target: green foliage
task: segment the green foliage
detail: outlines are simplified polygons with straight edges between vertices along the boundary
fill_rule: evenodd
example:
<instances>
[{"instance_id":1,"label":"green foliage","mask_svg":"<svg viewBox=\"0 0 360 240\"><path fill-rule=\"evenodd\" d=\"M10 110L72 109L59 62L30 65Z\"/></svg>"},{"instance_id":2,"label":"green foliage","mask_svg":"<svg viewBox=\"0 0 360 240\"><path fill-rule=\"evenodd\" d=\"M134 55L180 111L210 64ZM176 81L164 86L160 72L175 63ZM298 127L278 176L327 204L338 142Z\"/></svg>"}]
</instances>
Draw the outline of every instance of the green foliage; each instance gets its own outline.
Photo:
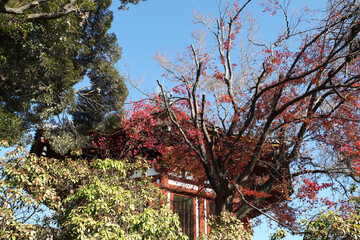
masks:
<instances>
[{"instance_id":1,"label":"green foliage","mask_svg":"<svg viewBox=\"0 0 360 240\"><path fill-rule=\"evenodd\" d=\"M121 112L122 106L128 91L114 65L119 60L121 50L118 45L116 35L107 33L114 17L109 9L112 1L92 1L82 0L76 1L75 11L63 15L55 19L33 19L28 17L35 13L47 13L56 12L70 1L60 0L62 1L43 1L23 14L8 14L1 7L2 1L0 5L0 137L8 139L13 143L20 139L25 132L34 125L43 123L58 116L57 124L68 125L75 125L78 129L71 127L72 131L83 133L91 129L103 127L108 121L107 113ZM20 8L30 1L9 0L4 7ZM79 90L75 90L75 85L85 80L89 79L89 87ZM71 123L72 116L63 118L64 114L73 115L75 123ZM12 132L6 127L9 122L11 128L16 130ZM70 127L61 127L65 131L69 131Z\"/></svg>"},{"instance_id":2,"label":"green foliage","mask_svg":"<svg viewBox=\"0 0 360 240\"><path fill-rule=\"evenodd\" d=\"M287 232L283 229L280 229L278 230L274 233L270 235L270 239L273 240L277 240L285 238L287 236Z\"/></svg>"},{"instance_id":3,"label":"green foliage","mask_svg":"<svg viewBox=\"0 0 360 240\"><path fill-rule=\"evenodd\" d=\"M210 234L201 236L199 240L216 240L220 239L225 240L251 240L251 231L245 227L243 223L233 215L227 212L223 212L218 220L214 216L209 222L210 230Z\"/></svg>"},{"instance_id":4,"label":"green foliage","mask_svg":"<svg viewBox=\"0 0 360 240\"><path fill-rule=\"evenodd\" d=\"M4 171L5 171L4 165L6 165L5 158L3 158L0 167L1 174L0 187L0 239L34 239L36 232L36 226L33 224L27 224L26 222L29 217L36 213L41 213L40 204L36 200L26 193L24 187L15 187L5 179ZM7 158L15 158L20 156L23 150L19 147L14 149L14 151L7 153ZM0 141L0 147L10 147L7 141Z\"/></svg>"},{"instance_id":5,"label":"green foliage","mask_svg":"<svg viewBox=\"0 0 360 240\"><path fill-rule=\"evenodd\" d=\"M123 103L125 97L124 92L125 86L122 80L116 78L119 74L113 65L105 61L101 61L97 63L96 68L89 71L87 75L92 83L91 87L86 88L77 92L80 97L72 111L73 120L75 126L80 132L85 133L92 129L109 130L118 126L111 121L114 116L117 122L120 120L112 112L120 113Z\"/></svg>"},{"instance_id":6,"label":"green foliage","mask_svg":"<svg viewBox=\"0 0 360 240\"><path fill-rule=\"evenodd\" d=\"M121 4L122 4L120 8L119 6L119 9L128 10L128 8L126 8L126 5L129 3L133 4L137 4L141 1L147 1L145 0L120 0Z\"/></svg>"},{"instance_id":7,"label":"green foliage","mask_svg":"<svg viewBox=\"0 0 360 240\"><path fill-rule=\"evenodd\" d=\"M14 189L8 186L4 181L0 181L0 191L1 195L0 210L0 239L18 239L22 238L29 239L34 236L35 232L35 226L26 224L21 221L21 219L17 219L16 212L11 209L13 205L16 209L20 209L23 211L28 211L28 214L31 214L37 207L37 203L33 199L29 198L23 193L23 189Z\"/></svg>"},{"instance_id":8,"label":"green foliage","mask_svg":"<svg viewBox=\"0 0 360 240\"><path fill-rule=\"evenodd\" d=\"M360 239L360 216L358 213L352 212L347 216L342 213L333 211L329 211L324 213L317 217L317 219L310 221L310 222L306 220L302 222L308 227L304 235L304 239L309 240L345 240Z\"/></svg>"},{"instance_id":9,"label":"green foliage","mask_svg":"<svg viewBox=\"0 0 360 240\"><path fill-rule=\"evenodd\" d=\"M28 236L39 236L40 232L51 223L56 224L59 228L56 238L63 239L187 239L181 233L178 217L172 213L168 206L159 204L161 198L160 190L155 187L145 173L148 167L146 162L139 159L135 164L124 161L117 161L109 159L89 161L78 159L66 159L61 161L54 159L41 158L31 155L22 156L22 148L17 148L3 159L1 163L2 170L0 195L2 198L0 210L0 215L4 216L0 221L0 234L9 238L13 235L17 238L32 238ZM43 204L54 212L51 218L38 214L40 209ZM139 171L144 176L140 179L129 178L135 171ZM19 218L19 211L22 211L23 221ZM33 222L36 215L38 220Z\"/></svg>"},{"instance_id":10,"label":"green foliage","mask_svg":"<svg viewBox=\"0 0 360 240\"><path fill-rule=\"evenodd\" d=\"M304 240L349 240L360 239L360 216L358 210L351 209L346 211L328 211L318 215L315 219L311 220L305 219L301 220L300 223L305 229L302 233ZM281 229L271 235L270 238L272 240L277 240L285 238L287 234L285 230ZM353 198L352 202L353 201L357 207L359 203L359 198Z\"/></svg>"},{"instance_id":11,"label":"green foliage","mask_svg":"<svg viewBox=\"0 0 360 240\"><path fill-rule=\"evenodd\" d=\"M7 140L11 142L9 143L14 143L24 135L22 123L20 118L14 114L10 113L3 109L0 109L0 139L9 139Z\"/></svg>"}]
</instances>

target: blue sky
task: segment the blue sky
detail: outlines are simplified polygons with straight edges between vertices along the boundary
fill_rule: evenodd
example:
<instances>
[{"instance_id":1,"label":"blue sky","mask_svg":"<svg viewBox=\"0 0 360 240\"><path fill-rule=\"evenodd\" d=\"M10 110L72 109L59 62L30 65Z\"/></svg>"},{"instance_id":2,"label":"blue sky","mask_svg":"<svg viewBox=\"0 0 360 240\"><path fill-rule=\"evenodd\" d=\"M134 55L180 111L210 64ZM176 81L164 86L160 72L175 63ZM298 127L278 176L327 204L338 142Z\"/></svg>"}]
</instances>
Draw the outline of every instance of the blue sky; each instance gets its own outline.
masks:
<instances>
[{"instance_id":1,"label":"blue sky","mask_svg":"<svg viewBox=\"0 0 360 240\"><path fill-rule=\"evenodd\" d=\"M118 0L114 0L112 9L114 13L114 19L111 30L117 35L119 44L123 49L122 59L118 62L118 68L123 72L129 75L132 80L143 81L141 88L151 93L156 89L156 79L161 80L163 71L153 58L156 52L166 53L170 57L185 50L185 48L195 41L191 38L191 33L201 26L193 24L193 10L204 13L217 13L217 5L216 0L148 0L137 5L129 5L130 9L127 11L120 11L116 8L119 6ZM249 4L249 9L255 16L260 27L259 32L263 37L263 41L267 43L275 41L276 37L284 23L281 14L270 16L269 12L262 13L264 7L259 5L260 0L256 0ZM293 9L299 9L307 5L311 7L318 7L324 0L309 1L295 0L293 5ZM129 89L131 98L137 99L140 95L139 92Z\"/></svg>"},{"instance_id":2,"label":"blue sky","mask_svg":"<svg viewBox=\"0 0 360 240\"><path fill-rule=\"evenodd\" d=\"M170 56L174 56L177 52L181 52L195 40L191 38L191 33L201 26L193 24L193 10L204 13L217 13L217 4L215 0L149 0L134 6L130 6L130 11L118 11L116 7L117 5L115 0L113 9L115 17L112 26L112 30L118 37L119 44L123 49L123 54L118 66L121 71L125 71L134 80L143 80L142 88L150 92L155 90L156 86L156 79L161 79L163 71L157 64L153 58L156 52L160 52L165 53ZM279 29L274 28L274 24L263 29L264 35L275 37ZM269 13L261 13L259 20L263 22L275 19L278 23L280 16L269 16ZM253 8L260 8L259 3L255 1L250 7ZM130 95L135 98L139 93L131 90ZM274 40L268 37L268 41Z\"/></svg>"},{"instance_id":3,"label":"blue sky","mask_svg":"<svg viewBox=\"0 0 360 240\"><path fill-rule=\"evenodd\" d=\"M123 49L122 59L118 62L118 67L120 71L129 75L132 80L137 81L142 81L140 88L148 93L152 93L156 91L156 78L163 82L162 75L163 71L154 58L156 52L166 53L170 57L185 50L185 48L195 41L191 37L192 32L198 27L192 22L194 10L205 13L216 13L217 9L217 5L216 0L149 0L138 5L134 6L130 5L130 10L126 11L122 11L116 10L119 4L118 0L114 0L114 5L112 9L114 13L114 19L111 31L117 35L119 44ZM254 0L249 6L248 10L253 12L260 27L259 31L262 36L265 43L273 42L283 25L283 17L279 14L271 17L269 12L261 12L265 8L260 6L258 1ZM292 5L291 12L296 11L307 5L311 9L319 8L324 5L326 1L322 0L305 1L301 0L293 0ZM276 229L270 229L267 224L263 224L255 229L255 234L253 240L269 239L269 234ZM129 86L129 97L136 100L143 96L136 90ZM297 240L302 238L290 236L285 239ZM318 12L315 17L319 16Z\"/></svg>"}]
</instances>

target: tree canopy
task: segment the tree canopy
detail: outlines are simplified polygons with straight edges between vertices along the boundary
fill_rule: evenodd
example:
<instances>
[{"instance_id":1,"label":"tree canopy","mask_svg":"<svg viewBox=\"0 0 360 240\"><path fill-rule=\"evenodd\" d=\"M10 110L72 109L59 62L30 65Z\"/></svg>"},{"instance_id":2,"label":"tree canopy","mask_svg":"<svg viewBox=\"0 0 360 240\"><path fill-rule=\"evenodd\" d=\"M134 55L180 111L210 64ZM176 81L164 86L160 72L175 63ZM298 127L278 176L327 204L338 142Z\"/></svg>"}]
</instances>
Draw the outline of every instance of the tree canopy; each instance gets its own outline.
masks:
<instances>
[{"instance_id":1,"label":"tree canopy","mask_svg":"<svg viewBox=\"0 0 360 240\"><path fill-rule=\"evenodd\" d=\"M116 35L108 32L114 16L110 10L111 0L89 1L76 1L72 0L52 1L45 0L33 1L1 0L0 5L0 100L1 104L0 115L0 138L16 142L32 127L47 122L51 119L56 119L52 124L61 125L61 129L80 133L106 125L110 115L121 111L123 103L127 95L127 89L114 64L120 59L121 49L117 43ZM130 3L136 4L140 1L120 1L123 5Z\"/></svg>"}]
</instances>

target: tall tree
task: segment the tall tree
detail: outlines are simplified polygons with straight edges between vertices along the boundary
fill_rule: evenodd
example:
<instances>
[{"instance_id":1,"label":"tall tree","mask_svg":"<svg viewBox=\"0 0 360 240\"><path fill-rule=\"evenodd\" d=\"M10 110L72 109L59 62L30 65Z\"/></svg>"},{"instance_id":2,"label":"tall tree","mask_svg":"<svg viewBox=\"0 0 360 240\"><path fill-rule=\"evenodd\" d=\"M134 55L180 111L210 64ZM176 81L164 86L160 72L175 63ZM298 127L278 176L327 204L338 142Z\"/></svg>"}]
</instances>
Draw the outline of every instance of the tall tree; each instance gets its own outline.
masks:
<instances>
[{"instance_id":1,"label":"tall tree","mask_svg":"<svg viewBox=\"0 0 360 240\"><path fill-rule=\"evenodd\" d=\"M149 142L161 150L159 144L163 143L165 156L162 163L166 162L176 170L189 172L208 181L216 193L216 214L231 210L240 219L261 213L289 228L295 233L301 232L296 224L296 219L306 208L301 209L299 204L309 207L317 204L327 207L352 207L344 199L337 202L317 195L323 188L341 192L345 195L351 194L350 186L359 184L359 158L347 155L347 149L356 147L359 141L360 119L359 93L360 89L359 58L360 7L358 0L330 1L320 20L310 25L307 20L312 12L305 9L299 22L291 22L287 10L287 0L283 6L279 1L268 1L264 10L283 15L285 20L283 31L272 44L260 44L250 31L253 27L246 10L252 0L244 1L231 1L219 7L220 16L214 18L196 15L198 21L213 38L214 47L204 46L210 42L199 38L200 34L195 34L198 39L197 45L191 45L186 52L173 62L161 55L157 56L167 77L180 84L173 89L175 95L172 99L146 105L144 101L136 105L133 117L138 120L136 126L151 134L150 124L159 129L160 123L169 125L157 142ZM140 137L145 136L139 129L133 132ZM298 202L295 206L291 201L290 194ZM167 121L157 112L166 113ZM167 133L169 141L164 140ZM158 102L160 98L152 98Z\"/></svg>"},{"instance_id":2,"label":"tall tree","mask_svg":"<svg viewBox=\"0 0 360 240\"><path fill-rule=\"evenodd\" d=\"M46 0L34 1L1 0L0 5L0 100L1 104L0 117L0 138L15 141L19 140L28 129L36 124L43 123L57 115L56 124L62 123L70 129L83 132L104 123L104 118L97 117L93 118L89 117L88 110L94 115L101 116L121 110L122 104L127 95L127 90L114 65L120 57L120 50L115 35L108 32L113 19L112 13L109 9L112 0L86 1L65 0L57 1ZM89 78L89 87L84 87L80 90L76 90L73 86ZM129 1L121 1L122 4L127 4ZM130 1L135 4L139 2Z\"/></svg>"}]
</instances>

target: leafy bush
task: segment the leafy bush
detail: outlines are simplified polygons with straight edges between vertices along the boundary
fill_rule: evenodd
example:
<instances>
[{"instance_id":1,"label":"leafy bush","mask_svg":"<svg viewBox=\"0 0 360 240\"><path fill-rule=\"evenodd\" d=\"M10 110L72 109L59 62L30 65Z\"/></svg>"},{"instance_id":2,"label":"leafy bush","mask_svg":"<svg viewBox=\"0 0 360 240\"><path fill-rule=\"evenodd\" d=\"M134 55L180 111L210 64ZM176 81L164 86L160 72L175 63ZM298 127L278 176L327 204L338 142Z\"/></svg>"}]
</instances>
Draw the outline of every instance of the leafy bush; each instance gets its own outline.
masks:
<instances>
[{"instance_id":1,"label":"leafy bush","mask_svg":"<svg viewBox=\"0 0 360 240\"><path fill-rule=\"evenodd\" d=\"M79 159L66 159L62 160L52 159L26 154L20 147L7 154L0 164L1 170L0 193L1 198L0 207L0 232L1 238L12 239L40 239L39 233L46 228L53 228L57 234L52 237L62 239L179 239L187 239L181 232L178 217L172 213L168 206L160 204L162 196L159 189L155 187L145 173L148 167L147 163L139 158L135 163L109 159L88 161ZM136 170L143 174L140 179L129 178ZM47 210L43 211L46 205Z\"/></svg>"},{"instance_id":2,"label":"leafy bush","mask_svg":"<svg viewBox=\"0 0 360 240\"><path fill-rule=\"evenodd\" d=\"M209 223L210 229L210 233L206 235L201 236L199 240L219 240L217 239L226 240L251 240L251 231L239 220L233 215L227 212L223 212L218 220L214 217L210 219Z\"/></svg>"},{"instance_id":3,"label":"leafy bush","mask_svg":"<svg viewBox=\"0 0 360 240\"><path fill-rule=\"evenodd\" d=\"M345 240L360 239L360 216L358 213L352 212L347 216L343 216L341 213L333 211L329 211L322 214L316 219L309 222L304 220L304 224L308 225L307 229L305 233L304 240Z\"/></svg>"}]
</instances>

